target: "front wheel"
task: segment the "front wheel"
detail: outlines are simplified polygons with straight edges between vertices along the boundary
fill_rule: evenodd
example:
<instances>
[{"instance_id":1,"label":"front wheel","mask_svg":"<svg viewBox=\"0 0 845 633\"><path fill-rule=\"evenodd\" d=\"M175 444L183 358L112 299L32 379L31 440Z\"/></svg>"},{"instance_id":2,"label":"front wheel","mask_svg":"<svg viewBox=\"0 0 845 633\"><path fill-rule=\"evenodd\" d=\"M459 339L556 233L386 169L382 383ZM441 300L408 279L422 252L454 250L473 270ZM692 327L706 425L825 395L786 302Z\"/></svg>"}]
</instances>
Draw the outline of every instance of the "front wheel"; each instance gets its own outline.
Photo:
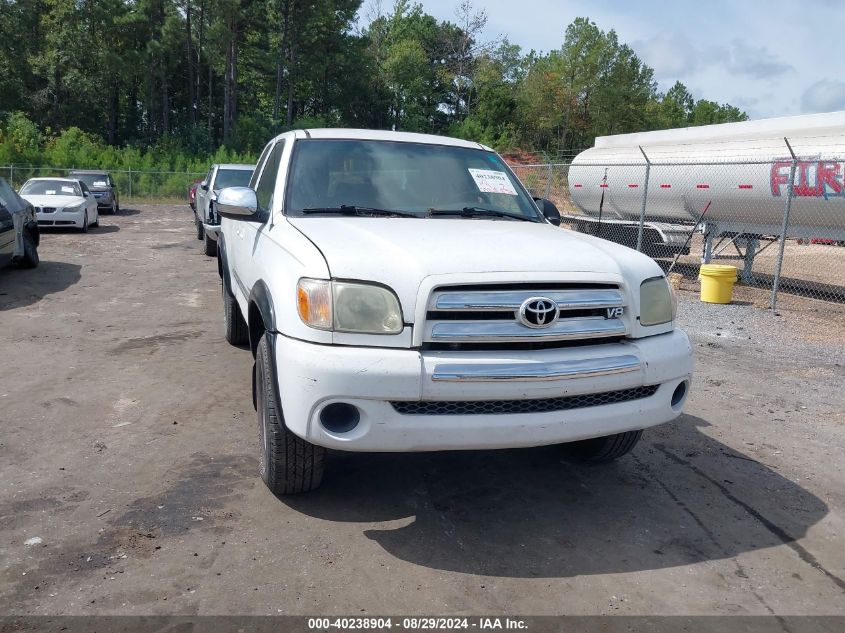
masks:
<instances>
[{"instance_id":1,"label":"front wheel","mask_svg":"<svg viewBox=\"0 0 845 633\"><path fill-rule=\"evenodd\" d=\"M228 287L224 274L222 281L222 295L224 315L225 333L225 337L228 342L233 345L238 346L246 345L249 341L249 332L247 324L235 299Z\"/></svg>"},{"instance_id":2,"label":"front wheel","mask_svg":"<svg viewBox=\"0 0 845 633\"><path fill-rule=\"evenodd\" d=\"M89 219L87 211L84 214L82 226L79 230L83 233L88 233L89 229Z\"/></svg>"},{"instance_id":3,"label":"front wheel","mask_svg":"<svg viewBox=\"0 0 845 633\"><path fill-rule=\"evenodd\" d=\"M641 438L643 430L637 430L617 434L573 442L561 445L563 449L565 457L571 460L586 463L603 463L612 461L621 457L631 451Z\"/></svg>"},{"instance_id":4,"label":"front wheel","mask_svg":"<svg viewBox=\"0 0 845 633\"><path fill-rule=\"evenodd\" d=\"M203 240L204 236L204 230L203 225L195 215L196 236L198 240Z\"/></svg>"},{"instance_id":5,"label":"front wheel","mask_svg":"<svg viewBox=\"0 0 845 633\"><path fill-rule=\"evenodd\" d=\"M276 398L276 377L266 333L259 341L255 364L256 403L260 446L260 459L259 470L263 481L275 495L285 495L311 491L319 487L323 476L327 449L308 442L289 431L285 424L281 404Z\"/></svg>"},{"instance_id":6,"label":"front wheel","mask_svg":"<svg viewBox=\"0 0 845 633\"><path fill-rule=\"evenodd\" d=\"M217 241L209 237L207 233L204 236L204 246L203 250L204 254L208 256L213 257L217 255Z\"/></svg>"}]
</instances>

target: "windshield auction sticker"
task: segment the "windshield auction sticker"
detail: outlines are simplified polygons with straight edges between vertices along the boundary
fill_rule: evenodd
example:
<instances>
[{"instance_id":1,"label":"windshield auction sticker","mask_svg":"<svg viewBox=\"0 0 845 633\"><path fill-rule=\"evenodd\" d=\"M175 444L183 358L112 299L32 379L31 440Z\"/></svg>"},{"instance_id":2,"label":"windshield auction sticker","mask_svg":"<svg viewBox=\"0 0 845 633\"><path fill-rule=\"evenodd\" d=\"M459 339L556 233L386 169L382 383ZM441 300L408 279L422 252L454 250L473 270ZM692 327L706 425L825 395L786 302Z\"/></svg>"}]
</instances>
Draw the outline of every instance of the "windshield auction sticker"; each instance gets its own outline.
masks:
<instances>
[{"instance_id":1,"label":"windshield auction sticker","mask_svg":"<svg viewBox=\"0 0 845 633\"><path fill-rule=\"evenodd\" d=\"M505 173L492 170L470 168L468 169L478 188L481 192L506 194L515 196L518 195L513 185Z\"/></svg>"}]
</instances>

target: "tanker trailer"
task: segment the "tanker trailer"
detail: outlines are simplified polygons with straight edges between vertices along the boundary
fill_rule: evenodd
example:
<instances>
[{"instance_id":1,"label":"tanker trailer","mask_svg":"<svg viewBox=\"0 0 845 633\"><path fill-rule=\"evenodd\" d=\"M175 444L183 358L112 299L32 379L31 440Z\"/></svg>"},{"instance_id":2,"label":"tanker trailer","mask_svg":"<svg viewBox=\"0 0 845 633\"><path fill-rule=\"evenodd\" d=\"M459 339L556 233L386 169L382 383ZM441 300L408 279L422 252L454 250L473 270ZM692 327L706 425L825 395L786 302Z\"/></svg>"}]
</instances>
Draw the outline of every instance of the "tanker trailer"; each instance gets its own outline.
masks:
<instances>
[{"instance_id":1,"label":"tanker trailer","mask_svg":"<svg viewBox=\"0 0 845 633\"><path fill-rule=\"evenodd\" d=\"M792 238L822 238L842 243L845 239L845 111L611 136L596 138L594 147L580 153L573 161L568 174L570 198L583 215L566 215L564 220L581 230L636 247L641 212L645 210L642 250L653 256L666 256L679 251L706 205L711 204L700 228L705 238L702 262L709 263L713 253L714 240L732 240L745 263L743 276L749 278L755 253L781 235L794 154L793 196L786 236Z\"/></svg>"}]
</instances>

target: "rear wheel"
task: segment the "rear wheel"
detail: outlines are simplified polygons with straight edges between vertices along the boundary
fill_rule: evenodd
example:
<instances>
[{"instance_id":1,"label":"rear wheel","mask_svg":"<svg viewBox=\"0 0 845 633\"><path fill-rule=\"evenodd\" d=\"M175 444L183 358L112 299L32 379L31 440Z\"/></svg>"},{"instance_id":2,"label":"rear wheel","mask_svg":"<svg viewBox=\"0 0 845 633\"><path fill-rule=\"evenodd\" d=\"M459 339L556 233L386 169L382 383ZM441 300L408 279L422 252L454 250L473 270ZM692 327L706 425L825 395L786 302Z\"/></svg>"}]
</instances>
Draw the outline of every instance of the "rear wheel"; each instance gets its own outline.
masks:
<instances>
[{"instance_id":1,"label":"rear wheel","mask_svg":"<svg viewBox=\"0 0 845 633\"><path fill-rule=\"evenodd\" d=\"M255 366L256 403L260 446L260 458L259 471L264 482L275 495L285 495L311 491L319 486L323 476L326 454L326 448L311 444L289 431L285 425L281 404L275 397L277 380L266 333L258 343Z\"/></svg>"},{"instance_id":2,"label":"rear wheel","mask_svg":"<svg viewBox=\"0 0 845 633\"><path fill-rule=\"evenodd\" d=\"M233 345L238 346L246 345L249 341L249 333L247 324L235 299L228 287L224 274L222 281L222 295L224 315L225 331L225 337L228 342Z\"/></svg>"},{"instance_id":3,"label":"rear wheel","mask_svg":"<svg viewBox=\"0 0 845 633\"><path fill-rule=\"evenodd\" d=\"M204 236L204 254L212 257L217 255L217 241L209 237L207 233Z\"/></svg>"},{"instance_id":4,"label":"rear wheel","mask_svg":"<svg viewBox=\"0 0 845 633\"><path fill-rule=\"evenodd\" d=\"M33 268L37 267L40 261L35 241L29 231L24 231L22 236L23 240L24 252L18 261L18 265L23 268Z\"/></svg>"},{"instance_id":5,"label":"rear wheel","mask_svg":"<svg viewBox=\"0 0 845 633\"><path fill-rule=\"evenodd\" d=\"M631 451L640 439L642 435L642 430L635 430L612 435L573 442L561 445L563 449L565 457L574 461L586 463L603 463L615 460Z\"/></svg>"},{"instance_id":6,"label":"rear wheel","mask_svg":"<svg viewBox=\"0 0 845 633\"><path fill-rule=\"evenodd\" d=\"M195 220L196 236L198 240L203 240L204 236L204 229L202 224L195 215Z\"/></svg>"}]
</instances>

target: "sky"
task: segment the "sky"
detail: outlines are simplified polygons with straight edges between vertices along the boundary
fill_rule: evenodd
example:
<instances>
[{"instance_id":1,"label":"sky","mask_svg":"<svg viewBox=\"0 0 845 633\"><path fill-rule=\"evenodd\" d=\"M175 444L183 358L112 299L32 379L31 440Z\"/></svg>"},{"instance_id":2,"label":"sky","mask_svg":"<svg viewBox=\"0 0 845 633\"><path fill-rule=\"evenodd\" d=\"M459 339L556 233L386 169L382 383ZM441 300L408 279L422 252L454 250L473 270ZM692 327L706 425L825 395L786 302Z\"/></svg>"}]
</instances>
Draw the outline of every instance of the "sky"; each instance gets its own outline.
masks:
<instances>
[{"instance_id":1,"label":"sky","mask_svg":"<svg viewBox=\"0 0 845 633\"><path fill-rule=\"evenodd\" d=\"M683 82L695 97L734 105L747 112L752 119L845 110L845 48L841 45L845 16L845 0L573 0L473 0L476 9L486 8L488 19L486 36L491 40L501 35L525 49L546 52L561 47L567 25L577 17L588 17L604 31L615 29L621 42L628 44L653 69L661 91L667 90L677 79ZM425 11L442 20L455 21L455 8L459 0L419 0ZM392 0L381 0L386 9Z\"/></svg>"}]
</instances>

